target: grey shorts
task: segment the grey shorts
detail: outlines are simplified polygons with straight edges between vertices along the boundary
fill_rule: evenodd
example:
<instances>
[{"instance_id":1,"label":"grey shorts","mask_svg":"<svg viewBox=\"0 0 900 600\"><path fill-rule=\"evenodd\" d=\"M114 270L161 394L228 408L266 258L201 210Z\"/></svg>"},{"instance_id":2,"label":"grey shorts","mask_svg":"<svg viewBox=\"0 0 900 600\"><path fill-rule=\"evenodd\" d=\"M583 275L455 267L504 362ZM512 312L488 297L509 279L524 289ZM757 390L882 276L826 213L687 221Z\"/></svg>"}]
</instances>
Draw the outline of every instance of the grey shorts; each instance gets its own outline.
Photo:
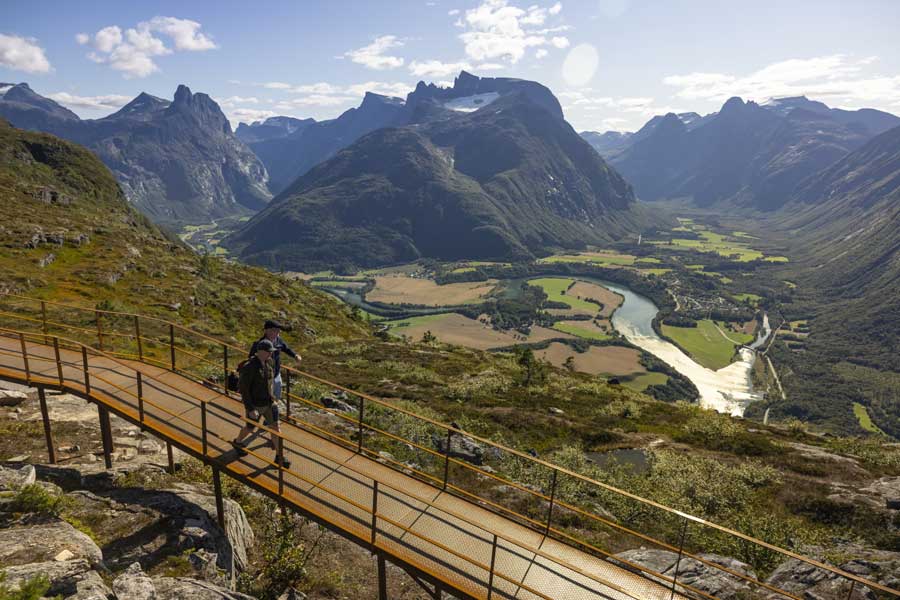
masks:
<instances>
[{"instance_id":1,"label":"grey shorts","mask_svg":"<svg viewBox=\"0 0 900 600\"><path fill-rule=\"evenodd\" d=\"M277 422L276 409L274 404L270 404L266 406L259 407L255 406L250 406L245 404L245 415L247 419L258 422L261 417L264 421L265 426L273 429L277 429ZM251 430L255 428L252 423L247 423L247 426L251 428Z\"/></svg>"}]
</instances>

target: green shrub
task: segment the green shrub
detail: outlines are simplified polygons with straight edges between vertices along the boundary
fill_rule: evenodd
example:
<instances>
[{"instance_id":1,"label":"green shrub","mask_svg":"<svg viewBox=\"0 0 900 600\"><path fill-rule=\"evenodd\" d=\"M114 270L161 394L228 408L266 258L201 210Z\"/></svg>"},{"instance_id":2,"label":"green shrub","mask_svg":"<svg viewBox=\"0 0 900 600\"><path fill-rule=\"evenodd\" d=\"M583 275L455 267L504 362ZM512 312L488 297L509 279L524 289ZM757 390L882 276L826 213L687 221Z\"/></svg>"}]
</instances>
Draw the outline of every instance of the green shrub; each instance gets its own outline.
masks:
<instances>
[{"instance_id":1,"label":"green shrub","mask_svg":"<svg viewBox=\"0 0 900 600\"><path fill-rule=\"evenodd\" d=\"M14 591L5 583L6 577L5 572L0 572L0 600L40 600L45 598L45 595L50 588L50 582L46 575L39 575L21 584L18 589ZM60 595L52 597L55 599L61 599Z\"/></svg>"},{"instance_id":2,"label":"green shrub","mask_svg":"<svg viewBox=\"0 0 900 600\"><path fill-rule=\"evenodd\" d=\"M16 513L32 513L47 516L59 517L65 509L67 505L67 499L63 496L56 495L49 492L39 484L32 484L22 488L17 492L9 506L9 510Z\"/></svg>"}]
</instances>

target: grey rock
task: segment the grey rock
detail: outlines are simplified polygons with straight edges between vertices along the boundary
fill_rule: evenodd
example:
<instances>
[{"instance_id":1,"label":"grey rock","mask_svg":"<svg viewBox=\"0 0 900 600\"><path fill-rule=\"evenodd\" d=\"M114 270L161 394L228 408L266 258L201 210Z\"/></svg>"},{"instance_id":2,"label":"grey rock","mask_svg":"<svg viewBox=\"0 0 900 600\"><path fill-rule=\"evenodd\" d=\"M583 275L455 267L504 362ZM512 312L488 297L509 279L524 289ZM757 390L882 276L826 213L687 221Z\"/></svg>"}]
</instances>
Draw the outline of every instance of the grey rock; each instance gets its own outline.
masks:
<instances>
[{"instance_id":1,"label":"grey rock","mask_svg":"<svg viewBox=\"0 0 900 600\"><path fill-rule=\"evenodd\" d=\"M833 600L837 599L860 600L875 600L876 596L868 587L858 584L853 587L852 596L848 596L851 590L851 582L840 576L796 559L790 559L778 566L765 582L783 590L801 596L809 600Z\"/></svg>"},{"instance_id":2,"label":"grey rock","mask_svg":"<svg viewBox=\"0 0 900 600\"><path fill-rule=\"evenodd\" d=\"M55 261L56 257L55 253L49 253L38 261L38 266L41 268L45 268L51 264Z\"/></svg>"},{"instance_id":3,"label":"grey rock","mask_svg":"<svg viewBox=\"0 0 900 600\"><path fill-rule=\"evenodd\" d=\"M22 391L0 390L0 406L17 406L28 399L28 394Z\"/></svg>"},{"instance_id":4,"label":"grey rock","mask_svg":"<svg viewBox=\"0 0 900 600\"><path fill-rule=\"evenodd\" d=\"M26 465L17 469L0 466L0 490L15 490L28 485L34 484L36 480L36 471L34 465Z\"/></svg>"},{"instance_id":5,"label":"grey rock","mask_svg":"<svg viewBox=\"0 0 900 600\"><path fill-rule=\"evenodd\" d=\"M6 574L6 583L11 589L16 590L24 583L44 574L50 581L49 596L60 594L64 596L76 594L78 582L82 581L91 568L87 560L81 559L66 561L49 561L3 567Z\"/></svg>"},{"instance_id":6,"label":"grey rock","mask_svg":"<svg viewBox=\"0 0 900 600\"><path fill-rule=\"evenodd\" d=\"M76 559L85 560L92 566L100 564L103 558L102 551L92 539L66 522L59 519L53 519L48 522L20 525L0 530L0 565L22 565L49 561L66 562Z\"/></svg>"},{"instance_id":7,"label":"grey rock","mask_svg":"<svg viewBox=\"0 0 900 600\"><path fill-rule=\"evenodd\" d=\"M451 457L460 459L471 463L477 465L483 464L484 456L484 450L482 446L466 435L452 432L449 438L449 452L447 451L448 439L446 436L434 436L432 441L436 449L442 453L448 453Z\"/></svg>"},{"instance_id":8,"label":"grey rock","mask_svg":"<svg viewBox=\"0 0 900 600\"><path fill-rule=\"evenodd\" d=\"M282 593L277 600L306 600L307 595L293 588L289 588Z\"/></svg>"},{"instance_id":9,"label":"grey rock","mask_svg":"<svg viewBox=\"0 0 900 600\"><path fill-rule=\"evenodd\" d=\"M152 579L156 593L155 600L181 600L185 599L198 600L255 600L252 596L230 591L223 587L204 581L188 578L169 578L162 577Z\"/></svg>"},{"instance_id":10,"label":"grey rock","mask_svg":"<svg viewBox=\"0 0 900 600\"><path fill-rule=\"evenodd\" d=\"M320 400L323 406L330 409L348 413L352 412L356 412L356 409L349 404L336 393L323 395Z\"/></svg>"},{"instance_id":11,"label":"grey rock","mask_svg":"<svg viewBox=\"0 0 900 600\"><path fill-rule=\"evenodd\" d=\"M76 593L69 597L65 600L115 600L112 590L108 587L99 574L95 571L89 571L84 574L83 578L76 583Z\"/></svg>"},{"instance_id":12,"label":"grey rock","mask_svg":"<svg viewBox=\"0 0 900 600\"><path fill-rule=\"evenodd\" d=\"M133 600L155 600L158 598L155 587L151 579L143 572L139 563L135 562L129 566L126 570L113 581L113 590L117 598Z\"/></svg>"},{"instance_id":13,"label":"grey rock","mask_svg":"<svg viewBox=\"0 0 900 600\"><path fill-rule=\"evenodd\" d=\"M698 560L683 557L679 563L677 553L661 550L641 548L627 551L614 555L614 557L645 568L668 577L673 577L677 569L679 582L725 600L745 597L754 590L747 581ZM721 565L742 575L756 579L756 575L748 565L731 558L710 554L701 554L697 556L705 561ZM666 585L670 585L661 578L648 574L646 575ZM640 571L632 566L623 562L623 566L629 570Z\"/></svg>"}]
</instances>

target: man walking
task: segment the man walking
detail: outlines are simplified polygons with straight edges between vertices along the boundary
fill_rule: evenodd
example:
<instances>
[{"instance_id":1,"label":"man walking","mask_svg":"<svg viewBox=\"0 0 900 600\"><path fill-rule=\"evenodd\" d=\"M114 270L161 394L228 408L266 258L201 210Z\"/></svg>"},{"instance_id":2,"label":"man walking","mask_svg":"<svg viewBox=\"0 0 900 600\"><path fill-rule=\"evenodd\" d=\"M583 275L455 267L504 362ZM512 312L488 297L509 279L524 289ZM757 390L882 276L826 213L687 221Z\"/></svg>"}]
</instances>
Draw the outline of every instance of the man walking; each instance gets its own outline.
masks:
<instances>
[{"instance_id":1,"label":"man walking","mask_svg":"<svg viewBox=\"0 0 900 600\"><path fill-rule=\"evenodd\" d=\"M264 339L254 344L255 350L251 359L245 363L240 370L239 381L239 388L244 406L246 418L252 421L264 420L265 426L280 433L280 427L275 408L274 381L275 363L272 357L276 350L271 341ZM232 443L239 454L245 454L247 445L246 439L256 428L252 422L246 422ZM276 461L285 468L290 468L290 462L282 456L276 456ZM278 448L275 435L270 435L269 446L274 450Z\"/></svg>"},{"instance_id":2,"label":"man walking","mask_svg":"<svg viewBox=\"0 0 900 600\"><path fill-rule=\"evenodd\" d=\"M264 336L252 345L249 355L252 358L256 353L258 346L262 341L267 340L273 345L274 349L272 356L274 367L273 393L276 400L281 400L283 382L281 374L281 353L283 352L298 362L302 359L294 350L290 348L280 335L281 331L290 331L291 327L280 324L282 323L271 319L264 322Z\"/></svg>"}]
</instances>

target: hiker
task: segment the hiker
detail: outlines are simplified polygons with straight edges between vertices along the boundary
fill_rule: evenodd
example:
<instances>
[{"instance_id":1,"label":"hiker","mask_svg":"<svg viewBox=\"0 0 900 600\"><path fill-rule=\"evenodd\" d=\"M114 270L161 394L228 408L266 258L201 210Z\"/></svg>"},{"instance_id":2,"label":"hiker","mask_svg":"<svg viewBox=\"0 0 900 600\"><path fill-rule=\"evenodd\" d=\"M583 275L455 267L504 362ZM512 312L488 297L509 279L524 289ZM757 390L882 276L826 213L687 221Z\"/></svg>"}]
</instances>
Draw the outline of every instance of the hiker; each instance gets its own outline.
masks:
<instances>
[{"instance_id":1,"label":"hiker","mask_svg":"<svg viewBox=\"0 0 900 600\"><path fill-rule=\"evenodd\" d=\"M239 387L246 417L252 421L264 420L265 426L280 432L279 424L275 407L275 399L273 387L275 363L272 357L277 350L271 341L264 339L254 344L255 351L253 357L240 368ZM246 422L232 443L240 455L246 454L247 443L245 440L257 427L251 422ZM276 461L286 468L290 468L290 461L283 457L276 456ZM269 439L270 448L277 451L277 443L274 434Z\"/></svg>"},{"instance_id":2,"label":"hiker","mask_svg":"<svg viewBox=\"0 0 900 600\"><path fill-rule=\"evenodd\" d=\"M274 374L273 389L274 397L277 401L281 400L283 381L281 375L281 351L298 362L302 359L294 350L290 348L280 335L281 331L291 331L290 326L286 326L277 321L271 319L264 322L264 336L252 345L249 355L251 358L256 354L258 344L264 340L268 340L274 347L274 351L272 357L274 364Z\"/></svg>"}]
</instances>

